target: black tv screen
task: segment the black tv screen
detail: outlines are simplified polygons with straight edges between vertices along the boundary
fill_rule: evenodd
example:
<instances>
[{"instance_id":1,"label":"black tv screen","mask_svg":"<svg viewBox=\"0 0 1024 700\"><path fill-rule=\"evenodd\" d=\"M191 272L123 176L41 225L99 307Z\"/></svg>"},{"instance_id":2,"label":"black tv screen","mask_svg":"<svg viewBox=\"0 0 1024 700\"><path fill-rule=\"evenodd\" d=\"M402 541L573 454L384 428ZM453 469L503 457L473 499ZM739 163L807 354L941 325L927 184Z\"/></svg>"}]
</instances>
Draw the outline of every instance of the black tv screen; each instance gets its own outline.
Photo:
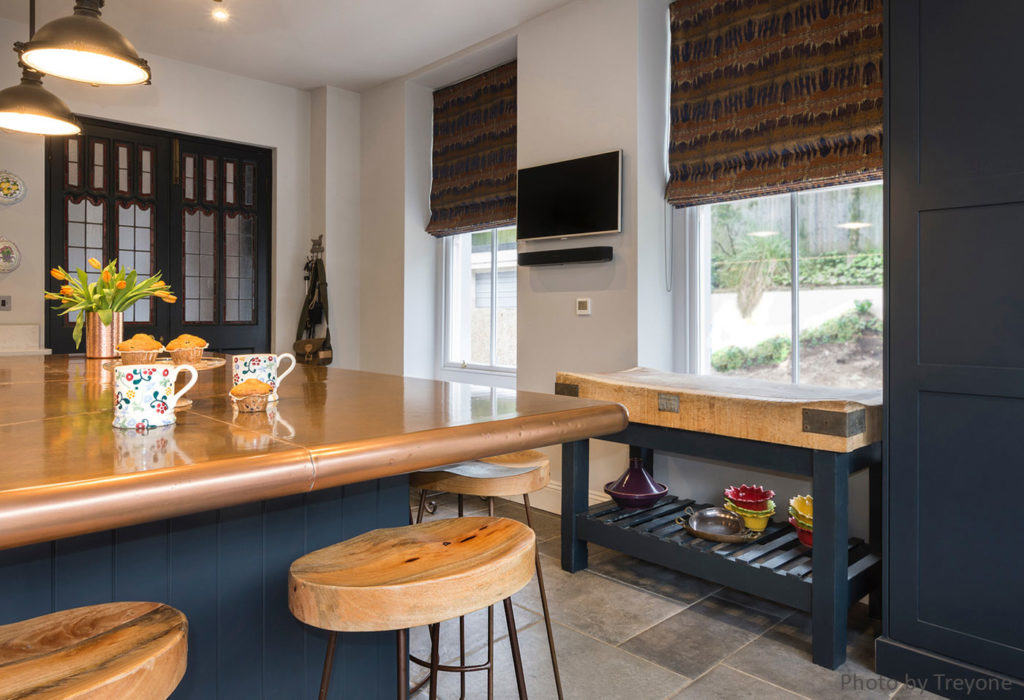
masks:
<instances>
[{"instance_id":1,"label":"black tv screen","mask_svg":"<svg viewBox=\"0 0 1024 700\"><path fill-rule=\"evenodd\" d=\"M518 170L518 195L517 236L520 240L571 236L602 233L618 233L621 229L621 150L597 155Z\"/></svg>"}]
</instances>

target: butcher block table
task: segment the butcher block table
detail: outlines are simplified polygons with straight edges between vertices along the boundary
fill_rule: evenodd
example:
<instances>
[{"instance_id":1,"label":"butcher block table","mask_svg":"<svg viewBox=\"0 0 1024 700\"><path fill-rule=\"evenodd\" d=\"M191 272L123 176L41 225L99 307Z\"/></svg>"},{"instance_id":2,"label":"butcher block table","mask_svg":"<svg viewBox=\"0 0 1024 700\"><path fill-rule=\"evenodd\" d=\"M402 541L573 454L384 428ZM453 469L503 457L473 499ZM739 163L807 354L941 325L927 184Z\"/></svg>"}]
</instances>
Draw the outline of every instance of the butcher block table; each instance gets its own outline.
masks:
<instances>
[{"instance_id":1,"label":"butcher block table","mask_svg":"<svg viewBox=\"0 0 1024 700\"><path fill-rule=\"evenodd\" d=\"M708 507L677 495L667 495L650 508L624 510L611 501L588 508L589 444L585 439L563 444L562 513L562 567L571 573L586 567L588 541L812 613L813 662L833 669L846 659L846 619L849 606L870 592L873 611L877 614L877 589L880 584L882 391L840 389L760 381L734 377L666 373L644 368L592 374L558 372L555 389L557 394L622 403L629 412L629 424L623 431L600 438L629 445L631 457L642 457L649 472L653 470L653 451L657 450L811 478L814 501L814 544L813 551L799 543L787 515L788 503L778 502L775 520L754 543L721 544L694 537L675 521L688 506ZM869 469L870 492L869 542L848 538L848 476L863 469Z\"/></svg>"},{"instance_id":2,"label":"butcher block table","mask_svg":"<svg viewBox=\"0 0 1024 700\"><path fill-rule=\"evenodd\" d=\"M102 363L73 356L0 358L0 625L71 607L121 600L148 600L168 603L186 613L190 624L188 670L174 698L290 698L316 695L327 634L305 627L289 614L286 588L288 565L301 555L374 528L405 525L409 520L408 471L622 431L627 423L624 408L612 403L301 365L279 386L280 400L268 413L237 414L229 398L230 365L200 372L191 407L177 412L177 425L141 433L112 429L112 374ZM349 698L393 697L395 679L394 634L343 635L334 684Z\"/></svg>"}]
</instances>

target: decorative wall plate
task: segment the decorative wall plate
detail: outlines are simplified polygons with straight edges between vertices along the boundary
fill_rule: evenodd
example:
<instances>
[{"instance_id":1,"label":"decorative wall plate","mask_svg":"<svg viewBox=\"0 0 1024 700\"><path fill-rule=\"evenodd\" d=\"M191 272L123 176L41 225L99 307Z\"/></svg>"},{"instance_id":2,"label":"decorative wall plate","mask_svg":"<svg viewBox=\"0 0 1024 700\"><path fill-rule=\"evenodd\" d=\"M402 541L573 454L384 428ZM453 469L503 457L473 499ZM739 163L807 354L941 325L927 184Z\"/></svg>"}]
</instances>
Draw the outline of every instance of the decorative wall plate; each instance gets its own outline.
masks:
<instances>
[{"instance_id":1,"label":"decorative wall plate","mask_svg":"<svg viewBox=\"0 0 1024 700\"><path fill-rule=\"evenodd\" d=\"M0 272L11 272L19 267L21 260L21 255L19 250L13 242L1 236L0 237Z\"/></svg>"},{"instance_id":2,"label":"decorative wall plate","mask_svg":"<svg viewBox=\"0 0 1024 700\"><path fill-rule=\"evenodd\" d=\"M26 190L24 181L18 176L6 170L0 170L0 204L5 205L12 205L21 201L25 197Z\"/></svg>"}]
</instances>

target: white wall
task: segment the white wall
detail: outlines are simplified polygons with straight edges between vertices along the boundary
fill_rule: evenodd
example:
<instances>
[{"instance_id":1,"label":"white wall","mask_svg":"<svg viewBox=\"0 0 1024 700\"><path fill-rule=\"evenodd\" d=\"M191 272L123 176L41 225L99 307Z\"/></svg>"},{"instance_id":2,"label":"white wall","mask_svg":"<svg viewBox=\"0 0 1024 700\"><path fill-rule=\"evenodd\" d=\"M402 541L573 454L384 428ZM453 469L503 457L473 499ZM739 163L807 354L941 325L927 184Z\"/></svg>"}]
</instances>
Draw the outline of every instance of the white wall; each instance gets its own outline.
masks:
<instances>
[{"instance_id":1,"label":"white wall","mask_svg":"<svg viewBox=\"0 0 1024 700\"><path fill-rule=\"evenodd\" d=\"M427 86L411 81L405 84L406 105L405 116L406 159L404 200L406 213L404 244L405 270L404 283L404 350L403 375L432 379L437 376L439 367L436 336L437 326L437 280L439 273L440 242L424 231L430 217L429 199L431 176L433 105L433 91Z\"/></svg>"},{"instance_id":2,"label":"white wall","mask_svg":"<svg viewBox=\"0 0 1024 700\"><path fill-rule=\"evenodd\" d=\"M273 344L276 351L290 350L303 293L302 270L311 231L309 217L310 95L305 91L250 79L150 54L140 47L153 69L153 85L127 88L95 88L48 77L43 84L61 97L78 114L272 148L274 152L274 183L272 287ZM30 198L17 205L0 209L0 228L22 248L24 271L0 277L0 294L12 294L15 310L0 323L17 322L43 324L46 311L40 294L45 280L43 245L45 235L43 209L43 137L0 135L0 169L8 169L25 177ZM26 25L0 19L0 45L9 46L27 33ZM0 86L16 84L21 75L14 60L0 61Z\"/></svg>"},{"instance_id":3,"label":"white wall","mask_svg":"<svg viewBox=\"0 0 1024 700\"><path fill-rule=\"evenodd\" d=\"M332 366L353 369L359 368L360 280L360 96L356 93L333 87L322 87L311 91L310 160L310 239L322 233L325 237L325 266L328 277L329 317L335 358Z\"/></svg>"},{"instance_id":4,"label":"white wall","mask_svg":"<svg viewBox=\"0 0 1024 700\"><path fill-rule=\"evenodd\" d=\"M664 14L667 3L659 0L579 0L520 26L518 33L518 164L520 168L617 149L623 149L623 228L620 234L584 239L520 244L528 250L611 244L614 249L614 262L588 265L519 268L518 309L518 389L551 393L557 370L610 371L636 366L641 347L654 348L651 357L670 359L672 349L660 340L666 332L671 339L671 321L662 274L650 269L661 253L661 190L663 182L659 140L664 129L657 88L663 77ZM627 465L626 447L598 441L591 446L591 493L600 493L603 484L617 477ZM537 497L538 506L557 511L557 487ZM591 298L591 316L575 316L575 298ZM555 482L559 481L560 450L548 448ZM640 284L637 273L652 278Z\"/></svg>"}]
</instances>

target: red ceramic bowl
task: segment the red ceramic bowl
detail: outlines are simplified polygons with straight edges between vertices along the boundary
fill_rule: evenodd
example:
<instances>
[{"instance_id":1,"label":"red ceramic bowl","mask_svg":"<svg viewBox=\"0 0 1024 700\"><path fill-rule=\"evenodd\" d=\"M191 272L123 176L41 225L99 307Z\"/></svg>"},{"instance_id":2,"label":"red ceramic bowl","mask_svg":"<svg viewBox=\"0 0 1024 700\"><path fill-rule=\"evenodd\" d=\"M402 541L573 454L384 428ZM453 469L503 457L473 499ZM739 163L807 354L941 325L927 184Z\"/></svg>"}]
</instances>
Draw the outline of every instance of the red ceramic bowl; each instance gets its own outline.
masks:
<instances>
[{"instance_id":1,"label":"red ceramic bowl","mask_svg":"<svg viewBox=\"0 0 1024 700\"><path fill-rule=\"evenodd\" d=\"M805 529L799 526L794 518L790 516L789 522L796 529L799 541L803 544L809 547L813 547L813 532Z\"/></svg>"},{"instance_id":2,"label":"red ceramic bowl","mask_svg":"<svg viewBox=\"0 0 1024 700\"><path fill-rule=\"evenodd\" d=\"M760 486L748 486L745 484L740 487L731 486L724 491L724 496L741 508L753 511L762 511L768 508L768 501L774 497L774 491L765 489Z\"/></svg>"}]
</instances>

